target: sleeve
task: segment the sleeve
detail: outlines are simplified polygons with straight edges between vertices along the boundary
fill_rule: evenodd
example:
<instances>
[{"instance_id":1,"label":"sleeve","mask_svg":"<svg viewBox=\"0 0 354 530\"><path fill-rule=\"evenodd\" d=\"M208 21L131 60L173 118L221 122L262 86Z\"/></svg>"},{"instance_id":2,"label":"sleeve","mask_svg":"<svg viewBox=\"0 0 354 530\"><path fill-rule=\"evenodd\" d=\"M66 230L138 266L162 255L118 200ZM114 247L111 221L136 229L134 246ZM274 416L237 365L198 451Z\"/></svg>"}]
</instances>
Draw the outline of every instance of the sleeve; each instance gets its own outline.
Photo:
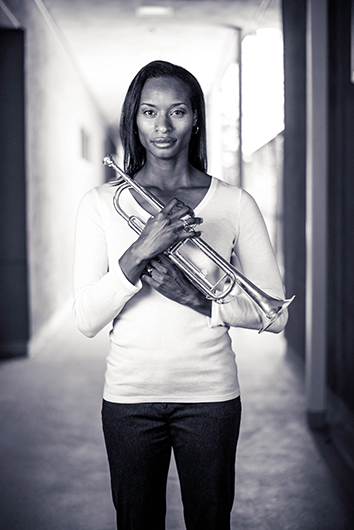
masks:
<instances>
[{"instance_id":1,"label":"sleeve","mask_svg":"<svg viewBox=\"0 0 354 530\"><path fill-rule=\"evenodd\" d=\"M247 192L243 191L241 200L240 209L238 236L234 248L234 253L237 258L239 266L237 267L243 275L263 291L274 298L284 299L284 289L279 269L263 217L255 201ZM209 327L224 326L241 327L255 329L261 329L261 317L254 303L238 286L234 292L234 297L229 303L221 304L212 302L212 312L209 322ZM278 333L285 327L288 317L286 309L272 325L267 330Z\"/></svg>"},{"instance_id":2,"label":"sleeve","mask_svg":"<svg viewBox=\"0 0 354 530\"><path fill-rule=\"evenodd\" d=\"M93 337L116 317L129 299L141 289L142 285L140 281L135 285L131 284L120 269L118 261L109 271L108 262L106 237L101 214L99 197L96 189L92 189L82 199L79 206L76 220L73 277L74 302L73 311L76 325L81 332L89 337Z\"/></svg>"}]
</instances>

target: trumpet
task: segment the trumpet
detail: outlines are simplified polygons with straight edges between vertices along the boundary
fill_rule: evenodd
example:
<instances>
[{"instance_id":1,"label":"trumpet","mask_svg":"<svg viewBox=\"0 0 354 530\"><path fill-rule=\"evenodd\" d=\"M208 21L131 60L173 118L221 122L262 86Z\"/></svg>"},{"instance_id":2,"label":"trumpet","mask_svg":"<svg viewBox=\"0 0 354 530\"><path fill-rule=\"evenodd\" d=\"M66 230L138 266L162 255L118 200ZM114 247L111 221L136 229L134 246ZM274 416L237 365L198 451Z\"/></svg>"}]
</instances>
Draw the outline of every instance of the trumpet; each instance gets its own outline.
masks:
<instances>
[{"instance_id":1,"label":"trumpet","mask_svg":"<svg viewBox=\"0 0 354 530\"><path fill-rule=\"evenodd\" d=\"M260 315L262 324L259 333L264 331L279 318L295 297L285 300L271 297L255 285L204 241L200 238L187 238L168 248L165 253L172 263L178 267L192 284L208 299L218 303L228 303L235 297L231 293L237 285L248 296L255 305ZM119 176L117 183L117 187L113 200L114 207L133 230L140 235L146 224L136 215L129 215L120 207L120 196L125 189L133 189L159 212L164 208L163 204L151 193L119 168L113 159L111 154L103 158L103 164L114 169Z\"/></svg>"}]
</instances>

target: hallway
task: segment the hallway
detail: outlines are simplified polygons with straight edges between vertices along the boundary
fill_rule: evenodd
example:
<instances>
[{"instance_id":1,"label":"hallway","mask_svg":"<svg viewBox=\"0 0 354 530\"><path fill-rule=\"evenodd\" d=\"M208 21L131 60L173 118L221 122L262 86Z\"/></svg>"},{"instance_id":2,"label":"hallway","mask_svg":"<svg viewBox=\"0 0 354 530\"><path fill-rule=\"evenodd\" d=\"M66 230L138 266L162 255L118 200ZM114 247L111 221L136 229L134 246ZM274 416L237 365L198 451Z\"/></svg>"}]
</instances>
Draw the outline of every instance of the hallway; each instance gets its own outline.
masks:
<instances>
[{"instance_id":1,"label":"hallway","mask_svg":"<svg viewBox=\"0 0 354 530\"><path fill-rule=\"evenodd\" d=\"M111 504L108 471L100 424L100 406L107 341L107 329L94 339L86 339L75 329L70 316L51 343L33 358L4 361L0 365L1 438L0 530L114 530L114 512ZM353 521L343 501L338 484L331 474L305 424L303 388L302 378L285 357L283 337L235 330L233 334L238 361L243 398L243 417L237 464L237 493L233 513L233 529L244 530L350 530ZM168 488L167 530L180 530L184 528L177 478L172 464Z\"/></svg>"}]
</instances>

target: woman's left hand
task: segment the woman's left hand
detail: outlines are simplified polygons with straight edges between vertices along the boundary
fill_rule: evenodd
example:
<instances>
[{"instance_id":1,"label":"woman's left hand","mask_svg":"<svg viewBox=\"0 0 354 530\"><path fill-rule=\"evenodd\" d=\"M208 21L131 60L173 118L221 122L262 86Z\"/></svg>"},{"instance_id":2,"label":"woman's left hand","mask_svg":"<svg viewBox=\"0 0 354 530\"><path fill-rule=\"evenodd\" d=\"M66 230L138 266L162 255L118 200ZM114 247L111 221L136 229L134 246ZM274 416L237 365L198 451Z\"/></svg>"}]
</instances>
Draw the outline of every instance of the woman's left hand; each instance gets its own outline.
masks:
<instances>
[{"instance_id":1,"label":"woman's left hand","mask_svg":"<svg viewBox=\"0 0 354 530\"><path fill-rule=\"evenodd\" d=\"M211 303L183 274L165 255L161 254L157 259L150 260L141 278L142 280L164 296L176 302L194 309L203 314L210 316L211 312Z\"/></svg>"}]
</instances>

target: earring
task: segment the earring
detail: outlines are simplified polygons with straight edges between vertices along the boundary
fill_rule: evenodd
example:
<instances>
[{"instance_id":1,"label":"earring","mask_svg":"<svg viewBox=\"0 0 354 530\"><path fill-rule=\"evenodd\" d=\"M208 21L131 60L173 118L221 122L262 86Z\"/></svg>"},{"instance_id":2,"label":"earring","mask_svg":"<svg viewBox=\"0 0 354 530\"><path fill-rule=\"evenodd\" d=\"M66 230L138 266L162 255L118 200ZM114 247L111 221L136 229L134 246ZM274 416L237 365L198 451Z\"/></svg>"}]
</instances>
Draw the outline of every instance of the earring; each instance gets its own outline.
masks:
<instances>
[{"instance_id":1,"label":"earring","mask_svg":"<svg viewBox=\"0 0 354 530\"><path fill-rule=\"evenodd\" d=\"M195 135L197 135L199 130L199 126L196 126L196 128L194 132Z\"/></svg>"}]
</instances>

